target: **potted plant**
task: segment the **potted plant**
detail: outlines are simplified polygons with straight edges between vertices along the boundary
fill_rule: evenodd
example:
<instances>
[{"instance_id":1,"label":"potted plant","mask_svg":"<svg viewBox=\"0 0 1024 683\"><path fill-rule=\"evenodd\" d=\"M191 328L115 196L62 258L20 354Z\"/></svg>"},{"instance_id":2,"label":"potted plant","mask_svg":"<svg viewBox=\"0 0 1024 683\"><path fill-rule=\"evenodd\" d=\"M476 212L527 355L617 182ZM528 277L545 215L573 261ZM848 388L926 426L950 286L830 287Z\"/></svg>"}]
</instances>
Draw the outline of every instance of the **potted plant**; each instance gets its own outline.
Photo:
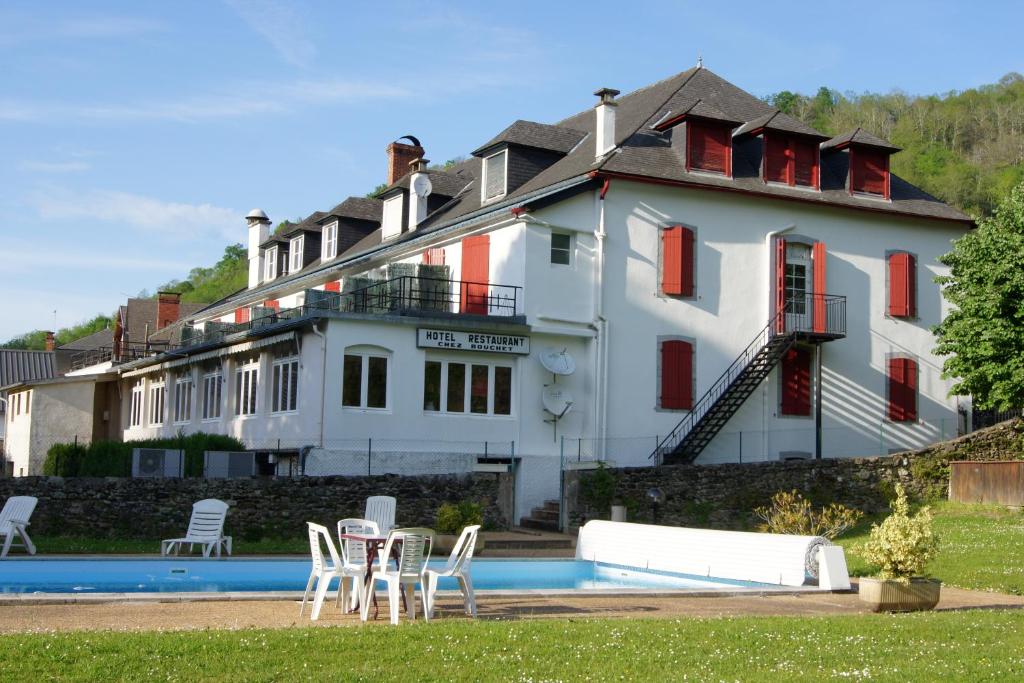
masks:
<instances>
[{"instance_id":1,"label":"potted plant","mask_svg":"<svg viewBox=\"0 0 1024 683\"><path fill-rule=\"evenodd\" d=\"M864 559L879 569L877 576L861 578L859 585L859 598L875 611L905 611L930 610L938 603L941 585L939 581L921 576L925 567L938 551L938 540L932 531L932 515L929 507L924 507L911 517L906 493L902 485L896 484L896 498L891 506L893 511L880 525L873 524L868 541L858 551Z\"/></svg>"}]
</instances>

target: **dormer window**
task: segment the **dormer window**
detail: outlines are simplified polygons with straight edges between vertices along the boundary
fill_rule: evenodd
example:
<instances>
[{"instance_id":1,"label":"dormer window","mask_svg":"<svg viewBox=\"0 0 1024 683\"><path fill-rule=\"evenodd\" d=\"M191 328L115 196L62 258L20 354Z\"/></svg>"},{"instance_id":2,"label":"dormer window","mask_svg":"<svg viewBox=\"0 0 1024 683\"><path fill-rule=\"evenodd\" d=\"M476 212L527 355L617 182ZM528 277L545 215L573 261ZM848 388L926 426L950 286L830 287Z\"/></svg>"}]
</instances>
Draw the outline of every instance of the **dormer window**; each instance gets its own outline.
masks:
<instances>
[{"instance_id":1,"label":"dormer window","mask_svg":"<svg viewBox=\"0 0 1024 683\"><path fill-rule=\"evenodd\" d=\"M290 246L290 264L289 271L293 273L302 269L303 265L304 236L300 235L291 239Z\"/></svg>"},{"instance_id":2,"label":"dormer window","mask_svg":"<svg viewBox=\"0 0 1024 683\"><path fill-rule=\"evenodd\" d=\"M694 170L722 174L726 176L732 176L732 159L731 130L728 125L692 119L686 122L687 152L687 171Z\"/></svg>"},{"instance_id":3,"label":"dormer window","mask_svg":"<svg viewBox=\"0 0 1024 683\"><path fill-rule=\"evenodd\" d=\"M265 252L265 266L264 281L271 281L277 277L278 248L276 246L267 249Z\"/></svg>"},{"instance_id":4,"label":"dormer window","mask_svg":"<svg viewBox=\"0 0 1024 683\"><path fill-rule=\"evenodd\" d=\"M506 149L484 158L483 163L482 195L481 200L485 202L497 199L504 196L507 191L507 168L508 154Z\"/></svg>"},{"instance_id":5,"label":"dormer window","mask_svg":"<svg viewBox=\"0 0 1024 683\"><path fill-rule=\"evenodd\" d=\"M850 169L849 180L851 193L860 193L880 196L889 199L890 192L889 155L884 151L856 145L852 145L849 151Z\"/></svg>"},{"instance_id":6,"label":"dormer window","mask_svg":"<svg viewBox=\"0 0 1024 683\"><path fill-rule=\"evenodd\" d=\"M399 193L392 197L385 199L383 207L382 239L387 240L396 237L401 234L402 229L403 207L403 194Z\"/></svg>"},{"instance_id":7,"label":"dormer window","mask_svg":"<svg viewBox=\"0 0 1024 683\"><path fill-rule=\"evenodd\" d=\"M339 222L335 221L324 226L322 232L322 248L321 261L327 261L337 256L337 245L338 223Z\"/></svg>"},{"instance_id":8,"label":"dormer window","mask_svg":"<svg viewBox=\"0 0 1024 683\"><path fill-rule=\"evenodd\" d=\"M801 139L795 136L782 135L766 131L764 138L764 161L763 172L765 181L783 183L792 186L819 188L819 150L817 141Z\"/></svg>"}]
</instances>

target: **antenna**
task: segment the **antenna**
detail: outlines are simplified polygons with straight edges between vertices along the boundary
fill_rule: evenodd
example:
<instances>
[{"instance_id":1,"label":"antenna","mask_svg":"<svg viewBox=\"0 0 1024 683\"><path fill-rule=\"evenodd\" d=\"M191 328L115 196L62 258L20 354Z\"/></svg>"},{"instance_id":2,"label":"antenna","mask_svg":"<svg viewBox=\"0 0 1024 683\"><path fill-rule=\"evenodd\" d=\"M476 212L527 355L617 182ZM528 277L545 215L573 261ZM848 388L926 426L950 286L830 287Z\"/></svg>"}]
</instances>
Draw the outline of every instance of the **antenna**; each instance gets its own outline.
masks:
<instances>
[{"instance_id":1,"label":"antenna","mask_svg":"<svg viewBox=\"0 0 1024 683\"><path fill-rule=\"evenodd\" d=\"M699 69L703 68L703 59L701 54L698 54L697 64L697 68Z\"/></svg>"}]
</instances>

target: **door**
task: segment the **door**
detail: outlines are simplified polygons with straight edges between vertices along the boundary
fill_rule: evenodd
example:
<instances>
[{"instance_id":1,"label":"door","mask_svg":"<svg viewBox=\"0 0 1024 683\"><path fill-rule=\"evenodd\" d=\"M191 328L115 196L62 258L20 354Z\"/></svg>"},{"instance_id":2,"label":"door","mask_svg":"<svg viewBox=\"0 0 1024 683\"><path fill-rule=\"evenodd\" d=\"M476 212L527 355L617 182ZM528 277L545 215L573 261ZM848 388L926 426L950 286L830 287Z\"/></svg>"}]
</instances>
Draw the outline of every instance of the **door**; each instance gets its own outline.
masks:
<instances>
[{"instance_id":1,"label":"door","mask_svg":"<svg viewBox=\"0 0 1024 683\"><path fill-rule=\"evenodd\" d=\"M810 245L787 241L785 247L785 273L786 331L812 331L813 308L812 303L813 286L812 267L812 249Z\"/></svg>"},{"instance_id":2,"label":"door","mask_svg":"<svg viewBox=\"0 0 1024 683\"><path fill-rule=\"evenodd\" d=\"M463 238L462 243L462 248L460 300L460 312L483 315L488 314L489 272L489 235L484 235Z\"/></svg>"}]
</instances>

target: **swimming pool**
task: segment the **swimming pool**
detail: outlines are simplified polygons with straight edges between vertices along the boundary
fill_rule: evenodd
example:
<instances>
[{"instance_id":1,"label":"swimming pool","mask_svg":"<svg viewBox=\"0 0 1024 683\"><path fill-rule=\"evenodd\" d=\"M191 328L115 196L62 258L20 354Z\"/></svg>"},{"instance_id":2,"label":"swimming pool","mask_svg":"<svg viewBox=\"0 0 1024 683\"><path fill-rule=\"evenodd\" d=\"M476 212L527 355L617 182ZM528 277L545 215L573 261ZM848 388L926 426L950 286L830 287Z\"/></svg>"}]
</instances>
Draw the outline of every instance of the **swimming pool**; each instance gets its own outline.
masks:
<instances>
[{"instance_id":1,"label":"swimming pool","mask_svg":"<svg viewBox=\"0 0 1024 683\"><path fill-rule=\"evenodd\" d=\"M141 559L19 559L0 562L0 594L69 593L83 595L102 593L259 592L304 590L310 571L310 560L288 559ZM473 559L472 576L475 590L592 590L609 589L720 590L742 588L770 588L766 584L699 577L651 571L587 561L564 559L551 560ZM455 579L441 579L439 590L457 590ZM444 562L430 562L432 568L440 569Z\"/></svg>"}]
</instances>

